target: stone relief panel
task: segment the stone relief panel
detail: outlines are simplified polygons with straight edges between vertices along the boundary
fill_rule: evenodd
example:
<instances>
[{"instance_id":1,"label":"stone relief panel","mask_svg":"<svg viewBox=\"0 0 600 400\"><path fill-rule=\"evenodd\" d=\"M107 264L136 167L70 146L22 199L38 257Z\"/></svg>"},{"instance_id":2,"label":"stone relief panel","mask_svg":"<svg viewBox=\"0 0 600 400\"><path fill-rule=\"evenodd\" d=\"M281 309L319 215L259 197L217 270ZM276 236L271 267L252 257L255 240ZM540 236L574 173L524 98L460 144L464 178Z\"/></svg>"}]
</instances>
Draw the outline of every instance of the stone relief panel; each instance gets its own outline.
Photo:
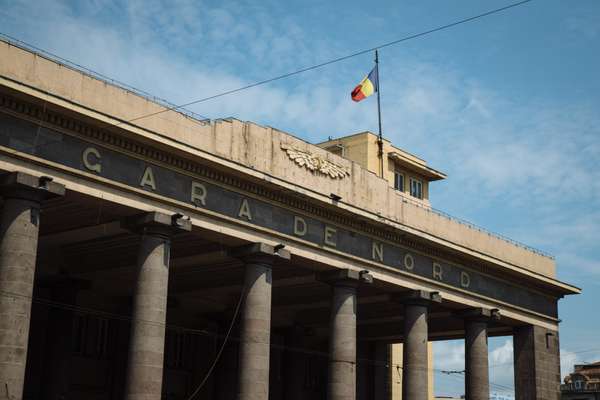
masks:
<instances>
[{"instance_id":1,"label":"stone relief panel","mask_svg":"<svg viewBox=\"0 0 600 400\"><path fill-rule=\"evenodd\" d=\"M286 144L281 144L281 149L285 151L290 159L295 162L298 166L307 168L309 171L326 175L333 179L343 179L350 176L350 171L342 166L338 165L319 156Z\"/></svg>"}]
</instances>

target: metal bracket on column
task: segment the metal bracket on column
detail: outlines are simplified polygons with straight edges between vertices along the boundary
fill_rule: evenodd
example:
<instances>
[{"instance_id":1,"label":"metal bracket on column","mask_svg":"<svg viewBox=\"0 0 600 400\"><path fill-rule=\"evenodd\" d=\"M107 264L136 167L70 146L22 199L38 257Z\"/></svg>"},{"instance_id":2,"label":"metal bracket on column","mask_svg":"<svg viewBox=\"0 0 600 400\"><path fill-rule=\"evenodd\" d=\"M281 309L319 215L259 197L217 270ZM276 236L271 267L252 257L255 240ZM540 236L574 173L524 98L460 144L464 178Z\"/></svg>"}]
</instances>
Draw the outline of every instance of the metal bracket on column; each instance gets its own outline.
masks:
<instances>
[{"instance_id":1,"label":"metal bracket on column","mask_svg":"<svg viewBox=\"0 0 600 400\"><path fill-rule=\"evenodd\" d=\"M27 174L20 171L7 173L0 176L0 195L7 197L15 197L35 201L41 201L52 198L64 196L66 191L65 186L59 183L53 182L53 178L46 176L39 177Z\"/></svg>"},{"instance_id":2,"label":"metal bracket on column","mask_svg":"<svg viewBox=\"0 0 600 400\"><path fill-rule=\"evenodd\" d=\"M489 309L481 307L472 307L474 308L463 309L454 313L455 316L466 320L480 320L486 322L497 321L501 319L501 315L499 309Z\"/></svg>"},{"instance_id":3,"label":"metal bracket on column","mask_svg":"<svg viewBox=\"0 0 600 400\"><path fill-rule=\"evenodd\" d=\"M167 236L171 236L180 232L187 232L191 231L192 224L189 218L185 219L183 215L178 213L173 215L169 215L161 212L147 212L145 213L127 217L121 220L121 228L137 233L152 233Z\"/></svg>"},{"instance_id":4,"label":"metal bracket on column","mask_svg":"<svg viewBox=\"0 0 600 400\"><path fill-rule=\"evenodd\" d=\"M368 270L364 270L360 271L349 269L338 269L331 271L323 272L317 275L317 280L332 285L342 284L347 284L356 286L360 284L369 284L373 283L373 277Z\"/></svg>"},{"instance_id":5,"label":"metal bracket on column","mask_svg":"<svg viewBox=\"0 0 600 400\"><path fill-rule=\"evenodd\" d=\"M404 304L419 304L427 306L436 303L442 303L442 295L438 292L431 292L424 290L411 290L394 297L393 299L398 302Z\"/></svg>"},{"instance_id":6,"label":"metal bracket on column","mask_svg":"<svg viewBox=\"0 0 600 400\"><path fill-rule=\"evenodd\" d=\"M276 258L290 261L291 255L290 251L285 249L285 245L279 244L274 246L261 242L257 242L229 249L227 253L229 257L241 259L245 261L250 261L253 259L262 260L267 262L271 262Z\"/></svg>"}]
</instances>

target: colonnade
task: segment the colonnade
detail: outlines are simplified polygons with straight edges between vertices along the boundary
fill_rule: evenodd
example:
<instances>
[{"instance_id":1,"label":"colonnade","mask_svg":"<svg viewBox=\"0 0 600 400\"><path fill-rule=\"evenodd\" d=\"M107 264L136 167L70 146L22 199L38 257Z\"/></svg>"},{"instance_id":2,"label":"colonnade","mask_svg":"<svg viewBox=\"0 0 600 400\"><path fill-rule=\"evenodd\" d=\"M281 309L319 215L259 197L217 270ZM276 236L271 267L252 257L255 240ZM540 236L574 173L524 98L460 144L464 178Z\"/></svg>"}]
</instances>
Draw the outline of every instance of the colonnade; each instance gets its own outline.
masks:
<instances>
[{"instance_id":1,"label":"colonnade","mask_svg":"<svg viewBox=\"0 0 600 400\"><path fill-rule=\"evenodd\" d=\"M0 388L8 399L22 399L39 227L40 203L46 199L64 195L66 189L49 178L39 178L17 172L0 176L0 194L3 200L0 222ZM141 236L139 247L125 393L128 400L157 400L161 398L171 235L191 230L191 224L177 214L172 216L156 212L151 212L123 220L122 226ZM239 313L241 324L239 353L238 400L269 400L269 370L271 323L272 266L277 259L290 259L290 253L280 246L270 246L263 243L256 243L229 250L229 255L240 259L245 265L244 285ZM329 400L356 400L357 287L371 283L374 278L366 271L340 269L319 274L318 279L332 287L327 391ZM395 299L404 305L403 332L403 400L427 400L427 369L428 315L430 306L443 300L437 292L412 290ZM553 384L554 364L558 363L557 335L552 350L548 345L548 331L535 326L524 326L515 331L515 368L517 400L552 398L543 388ZM499 318L497 311L479 308L463 311L456 315L464 318L466 343L465 360L466 372L466 395L469 400L489 399L487 326L489 321ZM543 336L547 342L545 348L540 344Z\"/></svg>"}]
</instances>

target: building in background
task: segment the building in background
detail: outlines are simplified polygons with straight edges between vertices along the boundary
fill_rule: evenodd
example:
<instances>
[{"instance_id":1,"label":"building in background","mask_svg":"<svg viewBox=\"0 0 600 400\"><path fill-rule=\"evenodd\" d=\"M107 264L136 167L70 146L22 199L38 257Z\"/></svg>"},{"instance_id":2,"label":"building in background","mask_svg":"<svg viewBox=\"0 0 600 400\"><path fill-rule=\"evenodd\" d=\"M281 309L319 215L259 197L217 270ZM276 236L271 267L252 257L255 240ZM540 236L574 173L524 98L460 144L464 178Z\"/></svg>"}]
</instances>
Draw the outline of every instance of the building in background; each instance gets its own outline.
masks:
<instances>
[{"instance_id":1,"label":"building in background","mask_svg":"<svg viewBox=\"0 0 600 400\"><path fill-rule=\"evenodd\" d=\"M561 386L561 400L600 400L600 361L595 363L587 364L575 365L574 372L565 377L564 382Z\"/></svg>"}]
</instances>

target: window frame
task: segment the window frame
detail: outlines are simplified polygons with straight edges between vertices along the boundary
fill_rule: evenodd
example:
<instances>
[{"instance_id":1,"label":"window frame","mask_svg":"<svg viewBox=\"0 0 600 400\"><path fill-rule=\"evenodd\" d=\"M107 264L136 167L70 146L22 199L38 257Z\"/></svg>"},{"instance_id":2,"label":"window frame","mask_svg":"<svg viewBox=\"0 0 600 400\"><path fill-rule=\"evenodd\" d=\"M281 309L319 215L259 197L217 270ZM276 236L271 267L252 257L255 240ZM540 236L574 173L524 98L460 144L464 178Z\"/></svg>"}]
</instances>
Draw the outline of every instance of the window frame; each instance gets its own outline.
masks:
<instances>
[{"instance_id":1,"label":"window frame","mask_svg":"<svg viewBox=\"0 0 600 400\"><path fill-rule=\"evenodd\" d=\"M421 200L424 198L423 181L420 179L412 177L410 177L409 192L410 196ZM418 196L413 193L413 183L418 184L419 190L418 189L419 195Z\"/></svg>"},{"instance_id":2,"label":"window frame","mask_svg":"<svg viewBox=\"0 0 600 400\"><path fill-rule=\"evenodd\" d=\"M406 177L404 173L397 169L395 169L394 172L394 189L403 193L405 192L406 184ZM402 188L400 189L396 186L397 180L397 176L400 176L402 179Z\"/></svg>"}]
</instances>

